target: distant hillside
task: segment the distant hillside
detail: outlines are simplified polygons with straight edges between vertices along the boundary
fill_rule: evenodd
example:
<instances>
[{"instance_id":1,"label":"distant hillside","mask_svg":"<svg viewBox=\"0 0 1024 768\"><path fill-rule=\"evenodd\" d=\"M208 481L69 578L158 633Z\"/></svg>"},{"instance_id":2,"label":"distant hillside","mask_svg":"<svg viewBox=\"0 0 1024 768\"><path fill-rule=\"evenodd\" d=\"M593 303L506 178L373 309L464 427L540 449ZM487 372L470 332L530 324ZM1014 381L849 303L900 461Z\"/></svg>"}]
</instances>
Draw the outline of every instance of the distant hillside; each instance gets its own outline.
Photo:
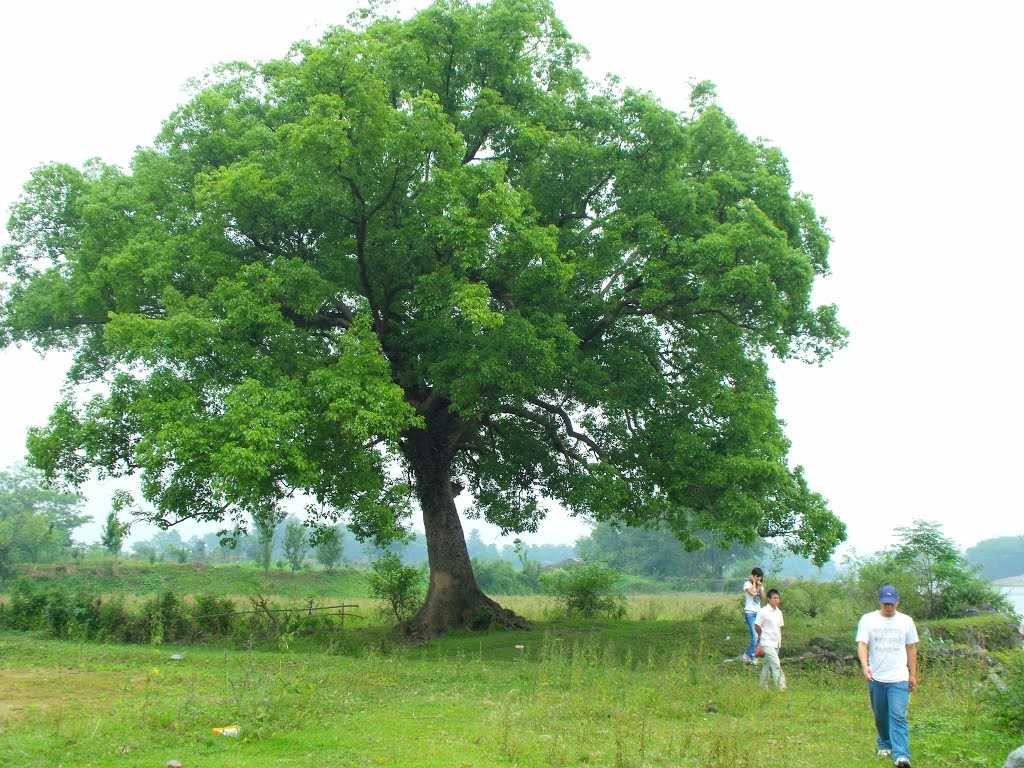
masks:
<instances>
[{"instance_id":1,"label":"distant hillside","mask_svg":"<svg viewBox=\"0 0 1024 768\"><path fill-rule=\"evenodd\" d=\"M988 579L995 580L1018 576L1024 574L1024 536L1006 536L981 541L976 545L966 550L965 555L968 562L980 569L981 575Z\"/></svg>"}]
</instances>

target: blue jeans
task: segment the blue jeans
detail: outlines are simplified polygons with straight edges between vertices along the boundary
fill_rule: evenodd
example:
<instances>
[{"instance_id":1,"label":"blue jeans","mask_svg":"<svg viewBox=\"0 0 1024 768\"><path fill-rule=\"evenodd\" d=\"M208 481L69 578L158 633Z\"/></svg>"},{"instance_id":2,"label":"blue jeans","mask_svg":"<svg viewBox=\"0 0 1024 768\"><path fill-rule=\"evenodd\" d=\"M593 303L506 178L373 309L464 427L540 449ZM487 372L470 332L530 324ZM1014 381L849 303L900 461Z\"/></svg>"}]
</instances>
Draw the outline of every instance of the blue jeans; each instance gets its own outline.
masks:
<instances>
[{"instance_id":1,"label":"blue jeans","mask_svg":"<svg viewBox=\"0 0 1024 768\"><path fill-rule=\"evenodd\" d=\"M749 612L745 611L744 616L749 632L750 637L748 647L744 654L750 658L754 658L757 644L757 635L754 626L757 614L756 612Z\"/></svg>"},{"instance_id":2,"label":"blue jeans","mask_svg":"<svg viewBox=\"0 0 1024 768\"><path fill-rule=\"evenodd\" d=\"M885 683L872 680L869 684L869 696L878 735L877 742L878 749L887 749L892 751L892 756L895 761L902 757L910 758L909 735L907 716L907 709L909 701L909 683L903 682Z\"/></svg>"}]
</instances>

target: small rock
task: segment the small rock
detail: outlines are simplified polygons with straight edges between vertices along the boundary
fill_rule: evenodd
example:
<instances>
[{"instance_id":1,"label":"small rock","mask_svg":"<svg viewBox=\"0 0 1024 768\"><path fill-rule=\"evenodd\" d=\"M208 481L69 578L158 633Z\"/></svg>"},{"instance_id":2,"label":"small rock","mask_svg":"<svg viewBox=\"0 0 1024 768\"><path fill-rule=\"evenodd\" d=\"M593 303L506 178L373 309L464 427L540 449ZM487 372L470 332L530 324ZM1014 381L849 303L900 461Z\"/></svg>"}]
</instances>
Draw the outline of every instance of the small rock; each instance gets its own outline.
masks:
<instances>
[{"instance_id":1,"label":"small rock","mask_svg":"<svg viewBox=\"0 0 1024 768\"><path fill-rule=\"evenodd\" d=\"M175 661L181 661L185 658L184 657L183 655L179 653L175 653L170 656L170 660Z\"/></svg>"},{"instance_id":2,"label":"small rock","mask_svg":"<svg viewBox=\"0 0 1024 768\"><path fill-rule=\"evenodd\" d=\"M1024 768L1024 745L1023 745L1010 753L1004 765L1004 768Z\"/></svg>"},{"instance_id":3,"label":"small rock","mask_svg":"<svg viewBox=\"0 0 1024 768\"><path fill-rule=\"evenodd\" d=\"M165 768L183 768L181 762L177 760L170 760L165 764Z\"/></svg>"}]
</instances>

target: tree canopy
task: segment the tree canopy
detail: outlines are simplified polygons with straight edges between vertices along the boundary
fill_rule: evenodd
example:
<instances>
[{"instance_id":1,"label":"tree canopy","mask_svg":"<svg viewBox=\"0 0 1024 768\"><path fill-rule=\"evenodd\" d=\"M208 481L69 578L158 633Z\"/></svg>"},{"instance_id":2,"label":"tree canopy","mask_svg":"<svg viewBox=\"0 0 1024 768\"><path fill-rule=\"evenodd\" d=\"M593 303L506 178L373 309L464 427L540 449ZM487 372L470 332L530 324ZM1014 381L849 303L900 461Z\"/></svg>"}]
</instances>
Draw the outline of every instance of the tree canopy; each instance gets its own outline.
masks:
<instances>
[{"instance_id":1,"label":"tree canopy","mask_svg":"<svg viewBox=\"0 0 1024 768\"><path fill-rule=\"evenodd\" d=\"M199 83L191 99L172 113L152 146L139 149L127 170L95 161L80 169L58 164L37 169L12 211L2 265L11 279L0 304L0 334L5 340L74 351L67 397L28 439L32 461L50 476L80 483L92 471L114 476L137 472L158 523L223 519L236 526L298 493L310 498L309 522L329 527L343 513L358 536L393 539L415 498L423 514L431 565L430 589L418 622L429 633L461 622L485 603L474 583L453 498L467 490L475 514L509 532L534 531L552 502L597 520L661 524L692 544L695 530L717 531L726 540L782 536L794 550L825 560L846 531L789 460L766 358L825 360L844 340L834 307L812 304L814 278L827 273L829 237L808 196L796 193L781 151L744 136L701 83L686 114L673 113L647 92L587 81L577 66L585 51L572 41L547 0L497 0L482 4L443 0L405 20L381 17L296 45L279 61L222 66Z\"/></svg>"}]
</instances>

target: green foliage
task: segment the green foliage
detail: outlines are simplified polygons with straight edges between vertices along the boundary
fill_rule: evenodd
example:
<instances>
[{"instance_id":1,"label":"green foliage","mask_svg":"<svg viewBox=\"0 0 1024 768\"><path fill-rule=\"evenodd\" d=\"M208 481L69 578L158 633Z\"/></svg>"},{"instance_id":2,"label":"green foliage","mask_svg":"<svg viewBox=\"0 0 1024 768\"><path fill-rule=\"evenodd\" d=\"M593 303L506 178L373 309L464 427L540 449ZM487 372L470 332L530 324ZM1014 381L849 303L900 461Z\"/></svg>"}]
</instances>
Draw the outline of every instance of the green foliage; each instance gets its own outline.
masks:
<instances>
[{"instance_id":1,"label":"green foliage","mask_svg":"<svg viewBox=\"0 0 1024 768\"><path fill-rule=\"evenodd\" d=\"M259 513L253 515L253 524L256 530L256 559L261 568L266 572L270 570L272 563L275 534L277 526L281 518L280 514L274 509L263 508Z\"/></svg>"},{"instance_id":2,"label":"green foliage","mask_svg":"<svg viewBox=\"0 0 1024 768\"><path fill-rule=\"evenodd\" d=\"M939 644L949 643L970 648L980 647L989 651L1004 651L1018 648L1020 640L1016 623L1003 614L986 614L964 618L934 620L923 622L921 627L922 635L929 642L933 641Z\"/></svg>"},{"instance_id":3,"label":"green foliage","mask_svg":"<svg viewBox=\"0 0 1024 768\"><path fill-rule=\"evenodd\" d=\"M286 522L283 546L286 558L292 570L297 571L301 569L309 549L309 541L305 526L299 521L290 517Z\"/></svg>"},{"instance_id":4,"label":"green foliage","mask_svg":"<svg viewBox=\"0 0 1024 768\"><path fill-rule=\"evenodd\" d=\"M1017 652L1006 657L1005 665L996 673L998 684L990 682L984 693L983 700L991 715L1002 725L1017 736L1024 734L1024 654Z\"/></svg>"},{"instance_id":5,"label":"green foliage","mask_svg":"<svg viewBox=\"0 0 1024 768\"><path fill-rule=\"evenodd\" d=\"M101 544L107 551L116 556L120 554L123 544L124 539L130 529L130 523L122 523L119 521L117 511L111 510L108 514L103 528L101 532Z\"/></svg>"},{"instance_id":6,"label":"green foliage","mask_svg":"<svg viewBox=\"0 0 1024 768\"><path fill-rule=\"evenodd\" d=\"M240 645L250 644L255 640L278 646L283 636L315 633L333 627L333 620L325 615L297 611L293 614L278 612L280 608L259 597L250 600L255 610L240 611L231 600L210 595L201 595L188 602L170 589L150 597L135 609L127 609L119 597L108 599L87 591L71 593L57 586L37 586L22 580L12 590L10 604L0 612L0 629L42 630L52 637L64 639L111 641L157 645L168 643L193 643L214 640L229 640Z\"/></svg>"},{"instance_id":7,"label":"green foliage","mask_svg":"<svg viewBox=\"0 0 1024 768\"><path fill-rule=\"evenodd\" d=\"M850 585L837 583L806 580L791 580L778 585L772 585L781 590L784 611L800 614L809 618L817 618L823 616L845 616L853 620L857 609Z\"/></svg>"},{"instance_id":8,"label":"green foliage","mask_svg":"<svg viewBox=\"0 0 1024 768\"><path fill-rule=\"evenodd\" d=\"M901 595L901 610L918 618L957 617L976 610L1009 610L1005 598L976 574L952 541L944 535L939 524L917 520L912 527L897 529L900 541L894 548L858 564L857 571L861 605L877 604L878 589L884 584L894 584Z\"/></svg>"},{"instance_id":9,"label":"green foliage","mask_svg":"<svg viewBox=\"0 0 1024 768\"><path fill-rule=\"evenodd\" d=\"M317 561L329 571L333 570L341 563L344 547L343 528L339 525L330 528L320 533L319 540L315 547L315 554Z\"/></svg>"},{"instance_id":10,"label":"green foliage","mask_svg":"<svg viewBox=\"0 0 1024 768\"><path fill-rule=\"evenodd\" d=\"M490 594L507 595L527 595L540 593L542 589L540 567L531 561L529 569L517 568L507 560L482 560L474 559L472 563L477 583L482 590Z\"/></svg>"},{"instance_id":11,"label":"green foliage","mask_svg":"<svg viewBox=\"0 0 1024 768\"><path fill-rule=\"evenodd\" d=\"M620 574L598 564L591 563L553 571L543 575L542 580L548 592L558 597L569 615L578 614L585 617L607 616L613 618L621 618L625 611L623 597L617 589Z\"/></svg>"},{"instance_id":12,"label":"green foliage","mask_svg":"<svg viewBox=\"0 0 1024 768\"><path fill-rule=\"evenodd\" d=\"M749 544L736 543L724 544L714 532L697 531L689 541L689 548L672 532L665 528L640 528L599 523L589 536L577 541L577 550L585 561L602 563L611 568L630 574L655 577L684 577L698 584L697 589L717 589L735 565L759 557L765 546L759 541Z\"/></svg>"},{"instance_id":13,"label":"green foliage","mask_svg":"<svg viewBox=\"0 0 1024 768\"><path fill-rule=\"evenodd\" d=\"M369 580L369 587L371 595L385 602L386 606L384 610L392 615L396 621L400 623L409 620L419 607L423 599L424 579L421 569L403 565L399 557L394 553L386 552L373 562Z\"/></svg>"},{"instance_id":14,"label":"green foliage","mask_svg":"<svg viewBox=\"0 0 1024 768\"><path fill-rule=\"evenodd\" d=\"M67 397L29 440L30 458L50 476L81 483L94 468L115 476L138 471L155 521L225 520L236 528L299 492L314 499L313 523L331 525L345 512L359 538L400 538L411 488L400 479L432 466L474 495L476 512L505 531L535 530L546 498L598 520L661 521L685 541L702 529L736 540L781 536L794 550L824 562L846 530L790 464L767 358L824 360L845 341L834 307L813 305L814 281L828 272L829 235L807 196L796 192L782 152L742 134L703 82L693 88L693 115L673 113L648 93L588 82L578 67L583 54L545 0L483 2L437 2L406 21L372 17L356 29L333 27L318 43L301 42L282 60L220 67L167 119L153 146L138 149L127 171L95 161L80 169L56 163L36 170L13 209L0 265L11 280L0 298L0 339L74 352ZM416 467L412 445L432 446Z\"/></svg>"},{"instance_id":15,"label":"green foliage","mask_svg":"<svg viewBox=\"0 0 1024 768\"><path fill-rule=\"evenodd\" d=\"M41 562L50 561L69 551L72 545L71 532L89 519L81 511L82 498L76 494L69 494L46 487L41 473L22 467L14 467L0 472L0 576L9 573L16 563Z\"/></svg>"},{"instance_id":16,"label":"green foliage","mask_svg":"<svg viewBox=\"0 0 1024 768\"><path fill-rule=\"evenodd\" d=\"M294 600L312 596L320 598L340 596L363 597L368 595L366 571L340 569L330 572L319 570L305 570L298 572L274 570L266 574L253 564L209 566L197 563L179 564L166 560L152 564L138 560L122 560L113 569L109 562L84 562L78 565L67 565L20 567L21 572L41 588L63 590L70 594L94 592L129 599L146 597L169 590L182 595L199 595L209 592L214 584L218 593L226 595L249 596L265 595Z\"/></svg>"},{"instance_id":17,"label":"green foliage","mask_svg":"<svg viewBox=\"0 0 1024 768\"><path fill-rule=\"evenodd\" d=\"M984 540L966 550L965 554L967 562L978 569L981 575L988 579L995 580L1024 575L1024 536L1008 536Z\"/></svg>"}]
</instances>

